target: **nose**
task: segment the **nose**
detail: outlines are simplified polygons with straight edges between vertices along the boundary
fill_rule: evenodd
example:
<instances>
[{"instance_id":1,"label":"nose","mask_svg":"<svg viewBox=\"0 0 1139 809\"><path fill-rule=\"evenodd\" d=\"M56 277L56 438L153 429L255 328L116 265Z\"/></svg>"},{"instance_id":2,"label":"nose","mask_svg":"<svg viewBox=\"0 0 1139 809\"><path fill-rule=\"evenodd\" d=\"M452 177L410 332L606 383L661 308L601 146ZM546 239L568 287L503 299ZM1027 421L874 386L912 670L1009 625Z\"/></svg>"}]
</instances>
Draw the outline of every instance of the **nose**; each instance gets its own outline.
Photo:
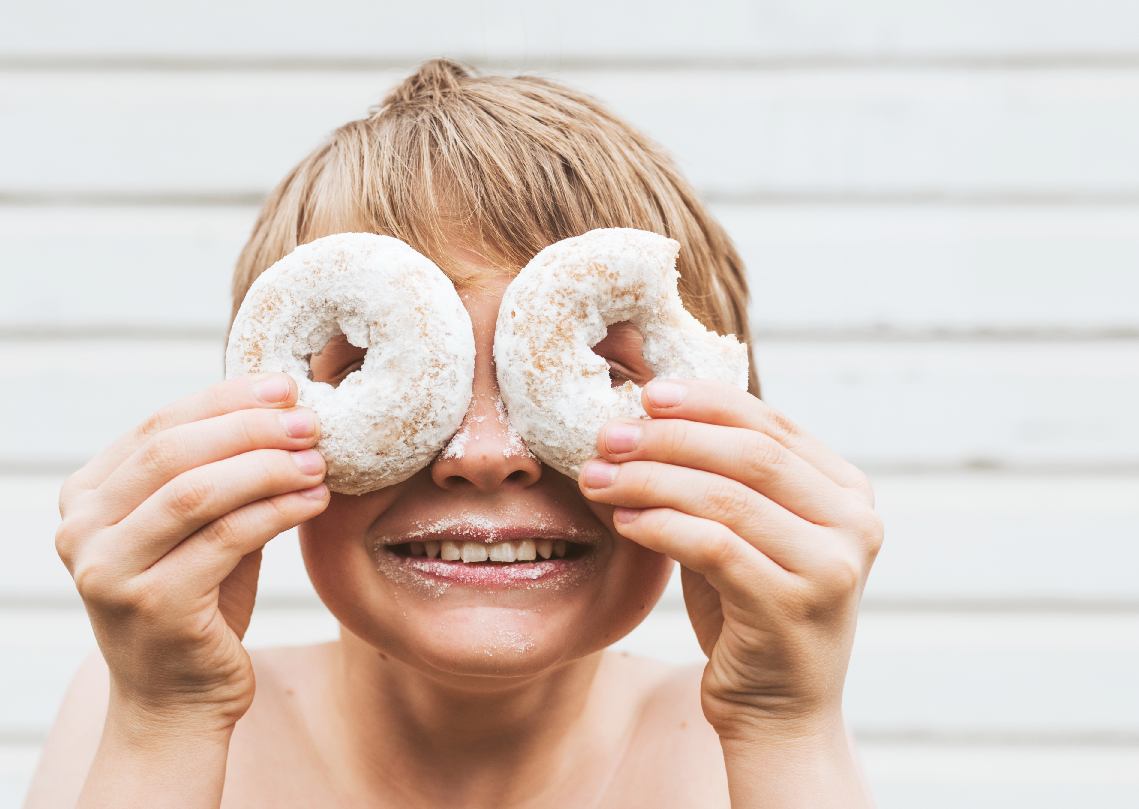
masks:
<instances>
[{"instance_id":1,"label":"nose","mask_svg":"<svg viewBox=\"0 0 1139 809\"><path fill-rule=\"evenodd\" d=\"M510 426L505 408L499 396L493 357L494 328L503 290L509 279L491 278L483 290L463 290L459 292L471 317L476 347L475 372L471 405L457 433L431 465L432 480L441 488L452 492L469 486L483 492L489 492L509 487L525 488L538 482L542 473L542 466L528 449L519 434Z\"/></svg>"},{"instance_id":2,"label":"nose","mask_svg":"<svg viewBox=\"0 0 1139 809\"><path fill-rule=\"evenodd\" d=\"M540 464L508 421L505 408L495 389L476 391L470 408L459 430L432 464L431 475L436 485L445 490L451 491L470 486L486 493L508 487L526 488L537 482L542 474Z\"/></svg>"}]
</instances>

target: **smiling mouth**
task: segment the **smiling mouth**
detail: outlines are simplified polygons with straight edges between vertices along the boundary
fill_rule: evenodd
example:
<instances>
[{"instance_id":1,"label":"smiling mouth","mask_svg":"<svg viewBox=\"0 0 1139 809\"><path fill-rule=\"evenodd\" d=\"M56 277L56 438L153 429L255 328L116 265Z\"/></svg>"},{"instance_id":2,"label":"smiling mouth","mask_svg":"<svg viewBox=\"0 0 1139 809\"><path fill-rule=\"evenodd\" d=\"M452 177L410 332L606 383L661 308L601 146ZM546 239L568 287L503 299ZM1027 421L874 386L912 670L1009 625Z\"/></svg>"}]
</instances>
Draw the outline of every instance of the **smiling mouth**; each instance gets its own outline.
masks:
<instances>
[{"instance_id":1,"label":"smiling mouth","mask_svg":"<svg viewBox=\"0 0 1139 809\"><path fill-rule=\"evenodd\" d=\"M560 559L573 560L585 555L588 549L586 545L559 538L522 538L515 540L493 542L450 540L413 541L387 546L387 550L397 556L411 558L415 557L473 564L497 565L502 564L515 564Z\"/></svg>"}]
</instances>

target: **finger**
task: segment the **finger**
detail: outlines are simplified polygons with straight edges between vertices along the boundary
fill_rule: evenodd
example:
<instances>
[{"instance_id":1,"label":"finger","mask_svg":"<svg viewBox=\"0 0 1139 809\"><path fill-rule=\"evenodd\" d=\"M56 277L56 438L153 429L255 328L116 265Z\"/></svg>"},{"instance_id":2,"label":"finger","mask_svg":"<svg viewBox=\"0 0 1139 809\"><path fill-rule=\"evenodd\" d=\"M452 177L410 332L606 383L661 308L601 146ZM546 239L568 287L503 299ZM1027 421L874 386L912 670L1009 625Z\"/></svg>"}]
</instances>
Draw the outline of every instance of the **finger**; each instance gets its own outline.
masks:
<instances>
[{"instance_id":1,"label":"finger","mask_svg":"<svg viewBox=\"0 0 1139 809\"><path fill-rule=\"evenodd\" d=\"M250 408L284 408L294 406L297 398L297 383L286 374L275 373L246 376L220 382L180 400L158 411L109 446L69 479L61 496L61 506L83 490L94 489L151 437L175 426Z\"/></svg>"},{"instance_id":2,"label":"finger","mask_svg":"<svg viewBox=\"0 0 1139 809\"><path fill-rule=\"evenodd\" d=\"M90 551L116 561L111 563L120 575L133 576L148 568L182 541L206 525L228 513L258 500L312 487L321 482L325 469L324 460L312 449L295 452L272 450L256 450L187 471L167 484L113 528L102 532Z\"/></svg>"},{"instance_id":3,"label":"finger","mask_svg":"<svg viewBox=\"0 0 1139 809\"><path fill-rule=\"evenodd\" d=\"M735 480L764 495L798 516L811 522L832 527L845 523L853 508L865 509L865 503L849 490L843 488L800 457L766 434L757 431L678 419L625 419L608 423L598 435L598 449L603 458L617 463L639 460L656 461L705 471Z\"/></svg>"},{"instance_id":4,"label":"finger","mask_svg":"<svg viewBox=\"0 0 1139 809\"><path fill-rule=\"evenodd\" d=\"M234 510L209 523L189 537L144 574L161 583L163 590L181 599L198 598L214 591L228 578L243 560L280 534L318 515L328 506L329 489L323 483L305 490L291 492L257 501Z\"/></svg>"},{"instance_id":5,"label":"finger","mask_svg":"<svg viewBox=\"0 0 1139 809\"><path fill-rule=\"evenodd\" d=\"M642 392L642 402L648 415L654 418L678 418L757 431L766 434L809 463L840 486L856 491L872 505L872 490L866 475L781 413L747 392L726 384L707 380L651 380Z\"/></svg>"},{"instance_id":6,"label":"finger","mask_svg":"<svg viewBox=\"0 0 1139 809\"><path fill-rule=\"evenodd\" d=\"M313 446L319 438L319 423L314 413L304 407L286 410L248 409L176 426L154 435L109 475L93 497L87 499L81 509L104 526L118 522L164 485L188 470L257 449L303 450Z\"/></svg>"},{"instance_id":7,"label":"finger","mask_svg":"<svg viewBox=\"0 0 1139 809\"><path fill-rule=\"evenodd\" d=\"M583 466L579 481L583 494L592 500L626 508L670 508L692 516L720 523L753 545L763 554L784 568L800 574L809 570L815 553L836 541L828 530L806 522L761 494L734 480L699 470L648 461L634 461L617 465L595 460Z\"/></svg>"},{"instance_id":8,"label":"finger","mask_svg":"<svg viewBox=\"0 0 1139 809\"><path fill-rule=\"evenodd\" d=\"M774 587L785 587L795 582L794 576L721 523L697 517L669 508L655 508L640 510L618 508L614 513L614 526L620 534L647 548L665 554L685 567L702 575L722 595L737 605L746 609L769 597Z\"/></svg>"}]
</instances>

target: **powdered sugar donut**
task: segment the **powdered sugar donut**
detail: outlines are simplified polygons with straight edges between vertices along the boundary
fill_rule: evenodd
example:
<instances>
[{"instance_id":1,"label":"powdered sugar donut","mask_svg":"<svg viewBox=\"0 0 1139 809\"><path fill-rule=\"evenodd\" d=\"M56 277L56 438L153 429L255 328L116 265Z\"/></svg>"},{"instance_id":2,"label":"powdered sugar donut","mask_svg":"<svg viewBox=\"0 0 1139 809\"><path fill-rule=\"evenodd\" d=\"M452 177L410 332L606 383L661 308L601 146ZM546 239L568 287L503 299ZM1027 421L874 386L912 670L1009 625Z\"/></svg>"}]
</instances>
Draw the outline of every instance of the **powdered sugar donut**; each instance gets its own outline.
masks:
<instances>
[{"instance_id":1,"label":"powdered sugar donut","mask_svg":"<svg viewBox=\"0 0 1139 809\"><path fill-rule=\"evenodd\" d=\"M613 417L646 417L640 401L641 388L631 382L611 388L608 363L590 349L605 337L609 324L630 320L644 337L643 357L656 378L701 378L725 382L747 389L748 374L747 348L731 335L721 336L708 330L684 309L677 288L679 276L674 263L681 246L675 241L653 233L630 229L600 229L553 244L540 252L507 287L498 316L494 347L498 381L511 422L540 460L575 479L584 462L596 456L596 440L602 426Z\"/></svg>"},{"instance_id":2,"label":"powdered sugar donut","mask_svg":"<svg viewBox=\"0 0 1139 809\"><path fill-rule=\"evenodd\" d=\"M287 372L299 385L299 404L314 409L321 421L321 437L317 447L327 462L326 482L333 491L355 495L401 482L429 463L460 425L472 397L475 349L471 320L451 282L434 263L398 239L364 232L328 236L299 247L266 271L251 285L233 325L226 354L227 378L266 371ZM353 346L369 349L361 368L347 376L338 387L310 380L309 358L341 332Z\"/></svg>"}]
</instances>

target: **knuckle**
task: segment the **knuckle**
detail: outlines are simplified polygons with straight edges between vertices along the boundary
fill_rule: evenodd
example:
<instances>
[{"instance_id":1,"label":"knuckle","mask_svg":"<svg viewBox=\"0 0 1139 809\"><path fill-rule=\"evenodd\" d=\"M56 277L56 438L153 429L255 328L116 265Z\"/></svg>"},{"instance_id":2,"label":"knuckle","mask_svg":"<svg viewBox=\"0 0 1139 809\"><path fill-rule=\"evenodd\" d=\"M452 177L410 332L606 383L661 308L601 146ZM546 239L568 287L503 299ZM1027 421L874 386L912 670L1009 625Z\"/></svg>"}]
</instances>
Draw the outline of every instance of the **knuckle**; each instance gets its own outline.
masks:
<instances>
[{"instance_id":1,"label":"knuckle","mask_svg":"<svg viewBox=\"0 0 1139 809\"><path fill-rule=\"evenodd\" d=\"M225 549L231 549L239 547L246 532L245 520L237 513L232 512L214 521L210 526L208 536L211 542Z\"/></svg>"},{"instance_id":2,"label":"knuckle","mask_svg":"<svg viewBox=\"0 0 1139 809\"><path fill-rule=\"evenodd\" d=\"M74 473L65 480L61 487L58 502L58 508L61 517L65 517L69 506L79 495L83 488L77 479L79 473Z\"/></svg>"},{"instance_id":3,"label":"knuckle","mask_svg":"<svg viewBox=\"0 0 1139 809\"><path fill-rule=\"evenodd\" d=\"M207 475L185 474L176 479L171 485L170 496L171 505L176 512L191 516L199 514L214 497L214 487Z\"/></svg>"},{"instance_id":4,"label":"knuckle","mask_svg":"<svg viewBox=\"0 0 1139 809\"><path fill-rule=\"evenodd\" d=\"M743 443L741 464L748 478L763 480L771 477L773 469L780 466L784 463L784 451L779 443L769 436L761 433L750 433Z\"/></svg>"},{"instance_id":5,"label":"knuckle","mask_svg":"<svg viewBox=\"0 0 1139 809\"><path fill-rule=\"evenodd\" d=\"M819 580L822 585L823 593L831 596L824 601L843 601L851 594L857 591L861 584L862 578L862 566L857 560L845 554L837 553L828 556L821 562Z\"/></svg>"},{"instance_id":6,"label":"knuckle","mask_svg":"<svg viewBox=\"0 0 1139 809\"><path fill-rule=\"evenodd\" d=\"M885 531L883 520L874 510L867 508L860 514L857 530L859 536L870 553L871 559L875 557L883 544Z\"/></svg>"},{"instance_id":7,"label":"knuckle","mask_svg":"<svg viewBox=\"0 0 1139 809\"><path fill-rule=\"evenodd\" d=\"M55 547L58 555L68 569L72 570L74 566L75 554L80 541L77 529L73 521L65 519L58 528L55 535Z\"/></svg>"},{"instance_id":8,"label":"knuckle","mask_svg":"<svg viewBox=\"0 0 1139 809\"><path fill-rule=\"evenodd\" d=\"M117 602L118 594L115 583L104 566L87 562L76 564L73 573L73 579L76 587L85 604L100 608L106 608Z\"/></svg>"},{"instance_id":9,"label":"knuckle","mask_svg":"<svg viewBox=\"0 0 1139 809\"><path fill-rule=\"evenodd\" d=\"M637 464L634 468L641 472L635 476L634 489L636 495L643 498L650 498L659 491L663 483L662 479L663 469L661 465L653 463Z\"/></svg>"},{"instance_id":10,"label":"knuckle","mask_svg":"<svg viewBox=\"0 0 1139 809\"><path fill-rule=\"evenodd\" d=\"M171 415L169 409L163 408L147 417L138 427L137 431L140 436L144 438L150 438L158 435L173 425Z\"/></svg>"},{"instance_id":11,"label":"knuckle","mask_svg":"<svg viewBox=\"0 0 1139 809\"><path fill-rule=\"evenodd\" d=\"M772 438L781 443L793 438L799 434L799 428L794 422L781 412L769 406L765 409L764 420L764 431Z\"/></svg>"},{"instance_id":12,"label":"knuckle","mask_svg":"<svg viewBox=\"0 0 1139 809\"><path fill-rule=\"evenodd\" d=\"M738 550L731 534L726 528L710 532L700 547L699 558L704 570L720 570L727 569L734 565L738 556Z\"/></svg>"},{"instance_id":13,"label":"knuckle","mask_svg":"<svg viewBox=\"0 0 1139 809\"><path fill-rule=\"evenodd\" d=\"M683 455L685 450L689 443L690 431L688 424L682 420L674 419L667 421L667 426L664 437L663 448L669 458Z\"/></svg>"},{"instance_id":14,"label":"knuckle","mask_svg":"<svg viewBox=\"0 0 1139 809\"><path fill-rule=\"evenodd\" d=\"M276 414L256 410L254 411L242 411L234 414L232 429L235 439L242 445L246 447L254 447L260 444L261 429L262 419L268 416L276 419Z\"/></svg>"},{"instance_id":15,"label":"knuckle","mask_svg":"<svg viewBox=\"0 0 1139 809\"><path fill-rule=\"evenodd\" d=\"M750 497L742 485L730 480L716 476L709 484L704 494L703 503L705 514L708 518L718 521L738 516L750 507Z\"/></svg>"},{"instance_id":16,"label":"knuckle","mask_svg":"<svg viewBox=\"0 0 1139 809\"><path fill-rule=\"evenodd\" d=\"M143 447L139 455L139 463L148 474L162 476L168 475L172 471L181 468L186 453L182 442L170 432L165 432L151 438Z\"/></svg>"}]
</instances>

